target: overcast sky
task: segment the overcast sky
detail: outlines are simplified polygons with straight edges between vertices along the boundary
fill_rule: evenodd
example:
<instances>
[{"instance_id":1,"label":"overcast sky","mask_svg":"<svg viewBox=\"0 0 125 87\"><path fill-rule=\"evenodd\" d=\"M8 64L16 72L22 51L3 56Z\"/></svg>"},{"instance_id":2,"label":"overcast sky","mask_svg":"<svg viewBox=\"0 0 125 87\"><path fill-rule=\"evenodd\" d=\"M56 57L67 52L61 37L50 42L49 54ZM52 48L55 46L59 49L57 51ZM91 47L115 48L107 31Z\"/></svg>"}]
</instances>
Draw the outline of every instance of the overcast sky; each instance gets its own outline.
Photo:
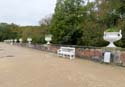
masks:
<instances>
[{"instance_id":1,"label":"overcast sky","mask_svg":"<svg viewBox=\"0 0 125 87\"><path fill-rule=\"evenodd\" d=\"M54 14L55 3L56 5L56 0L0 0L0 22L13 23L20 25L38 25L38 21L46 16L48 16L52 14L53 12Z\"/></svg>"},{"instance_id":2,"label":"overcast sky","mask_svg":"<svg viewBox=\"0 0 125 87\"><path fill-rule=\"evenodd\" d=\"M39 20L45 17L53 14L54 13L55 3L56 5L56 0L0 0L0 22L13 23L23 26L28 25L38 25Z\"/></svg>"}]
</instances>

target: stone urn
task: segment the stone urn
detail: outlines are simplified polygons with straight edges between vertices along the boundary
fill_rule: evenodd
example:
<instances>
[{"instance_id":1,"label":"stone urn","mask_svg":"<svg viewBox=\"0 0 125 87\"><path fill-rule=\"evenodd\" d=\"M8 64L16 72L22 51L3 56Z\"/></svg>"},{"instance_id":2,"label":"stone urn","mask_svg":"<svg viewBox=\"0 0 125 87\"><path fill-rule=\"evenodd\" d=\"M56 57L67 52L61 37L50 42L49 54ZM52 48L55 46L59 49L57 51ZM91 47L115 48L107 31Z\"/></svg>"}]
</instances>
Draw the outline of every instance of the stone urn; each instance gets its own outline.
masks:
<instances>
[{"instance_id":1,"label":"stone urn","mask_svg":"<svg viewBox=\"0 0 125 87\"><path fill-rule=\"evenodd\" d=\"M20 44L22 44L23 40L21 37L19 40Z\"/></svg>"},{"instance_id":2,"label":"stone urn","mask_svg":"<svg viewBox=\"0 0 125 87\"><path fill-rule=\"evenodd\" d=\"M27 38L28 44L31 44L32 40L32 38Z\"/></svg>"},{"instance_id":3,"label":"stone urn","mask_svg":"<svg viewBox=\"0 0 125 87\"><path fill-rule=\"evenodd\" d=\"M119 32L111 32L105 31L104 34L103 38L104 40L109 42L109 45L106 47L117 47L114 45L114 41L115 42L121 39L122 37L121 30L117 31Z\"/></svg>"},{"instance_id":4,"label":"stone urn","mask_svg":"<svg viewBox=\"0 0 125 87\"><path fill-rule=\"evenodd\" d=\"M17 43L17 39L14 39L14 42Z\"/></svg>"},{"instance_id":5,"label":"stone urn","mask_svg":"<svg viewBox=\"0 0 125 87\"><path fill-rule=\"evenodd\" d=\"M11 46L12 45L13 45L14 40L12 38L10 41Z\"/></svg>"},{"instance_id":6,"label":"stone urn","mask_svg":"<svg viewBox=\"0 0 125 87\"><path fill-rule=\"evenodd\" d=\"M48 45L49 45L51 40L52 40L52 35L50 34L46 35L45 36L45 42L46 40Z\"/></svg>"}]
</instances>

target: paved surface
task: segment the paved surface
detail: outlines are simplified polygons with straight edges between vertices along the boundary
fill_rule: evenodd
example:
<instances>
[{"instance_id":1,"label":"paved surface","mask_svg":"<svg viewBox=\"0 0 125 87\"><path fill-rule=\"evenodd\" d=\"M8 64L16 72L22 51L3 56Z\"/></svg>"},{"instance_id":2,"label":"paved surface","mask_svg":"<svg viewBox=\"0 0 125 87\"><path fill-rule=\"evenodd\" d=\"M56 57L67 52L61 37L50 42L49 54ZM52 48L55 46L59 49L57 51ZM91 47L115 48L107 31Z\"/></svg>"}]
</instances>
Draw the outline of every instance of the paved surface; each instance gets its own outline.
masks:
<instances>
[{"instance_id":1,"label":"paved surface","mask_svg":"<svg viewBox=\"0 0 125 87\"><path fill-rule=\"evenodd\" d=\"M93 62L82 59L68 60L70 59L64 58L58 58L56 54L39 51L31 49L14 46L1 43L0 44L0 87L125 87L125 68L114 66L103 64Z\"/></svg>"}]
</instances>

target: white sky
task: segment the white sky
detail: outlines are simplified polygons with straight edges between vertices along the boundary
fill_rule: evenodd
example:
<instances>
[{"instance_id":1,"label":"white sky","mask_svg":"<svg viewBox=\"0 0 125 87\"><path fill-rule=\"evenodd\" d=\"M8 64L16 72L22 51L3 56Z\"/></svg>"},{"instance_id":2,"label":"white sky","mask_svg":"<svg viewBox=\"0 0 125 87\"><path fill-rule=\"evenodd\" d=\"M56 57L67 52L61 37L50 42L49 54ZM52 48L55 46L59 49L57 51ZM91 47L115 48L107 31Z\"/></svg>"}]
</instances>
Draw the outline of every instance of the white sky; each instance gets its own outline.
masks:
<instances>
[{"instance_id":1,"label":"white sky","mask_svg":"<svg viewBox=\"0 0 125 87\"><path fill-rule=\"evenodd\" d=\"M51 15L53 12L54 14L55 3L56 5L56 0L0 0L0 22L13 23L20 25L38 25L38 21L46 16Z\"/></svg>"},{"instance_id":2,"label":"white sky","mask_svg":"<svg viewBox=\"0 0 125 87\"><path fill-rule=\"evenodd\" d=\"M54 13L55 3L56 5L56 0L0 0L0 22L13 23L24 26L27 25L38 25L38 21L45 17Z\"/></svg>"}]
</instances>

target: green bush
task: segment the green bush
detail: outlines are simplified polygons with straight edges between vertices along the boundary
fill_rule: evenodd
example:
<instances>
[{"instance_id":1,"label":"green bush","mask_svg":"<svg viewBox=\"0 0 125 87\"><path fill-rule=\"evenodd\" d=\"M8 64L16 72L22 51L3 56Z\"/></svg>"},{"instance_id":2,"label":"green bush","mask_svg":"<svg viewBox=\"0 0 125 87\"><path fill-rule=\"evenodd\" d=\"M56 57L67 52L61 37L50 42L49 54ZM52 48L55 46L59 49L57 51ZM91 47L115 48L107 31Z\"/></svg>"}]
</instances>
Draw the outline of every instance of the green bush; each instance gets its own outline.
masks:
<instances>
[{"instance_id":1,"label":"green bush","mask_svg":"<svg viewBox=\"0 0 125 87\"><path fill-rule=\"evenodd\" d=\"M109 28L104 32L119 32L119 30L115 27L111 27L113 28Z\"/></svg>"}]
</instances>

